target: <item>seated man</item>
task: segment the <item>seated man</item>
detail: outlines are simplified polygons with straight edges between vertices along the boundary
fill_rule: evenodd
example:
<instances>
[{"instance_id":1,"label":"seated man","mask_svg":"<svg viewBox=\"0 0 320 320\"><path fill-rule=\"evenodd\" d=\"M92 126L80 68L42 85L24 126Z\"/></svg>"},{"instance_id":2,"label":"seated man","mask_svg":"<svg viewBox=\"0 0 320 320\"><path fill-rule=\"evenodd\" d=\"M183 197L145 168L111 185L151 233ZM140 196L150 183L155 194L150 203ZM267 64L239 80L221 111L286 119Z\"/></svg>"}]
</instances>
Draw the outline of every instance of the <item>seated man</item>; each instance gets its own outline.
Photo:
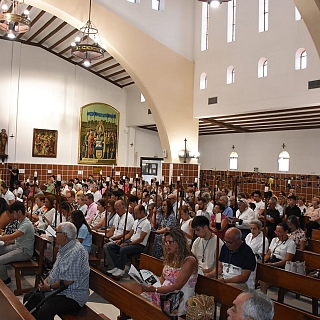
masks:
<instances>
[{"instance_id":1,"label":"seated man","mask_svg":"<svg viewBox=\"0 0 320 320\"><path fill-rule=\"evenodd\" d=\"M124 231L124 228L126 216L126 204L123 200L118 200L117 202L116 200L114 207L117 214L114 220L113 226L110 229L107 233L107 238L111 238L114 241L122 239ZM109 270L111 270L115 268L115 266L111 257L108 250L108 246L114 243L110 241L103 246L105 257ZM125 233L127 234L131 231L134 221L133 216L129 213L127 213L128 215Z\"/></svg>"},{"instance_id":2,"label":"seated man","mask_svg":"<svg viewBox=\"0 0 320 320\"><path fill-rule=\"evenodd\" d=\"M265 294L258 291L249 290L239 294L233 302L233 306L227 309L228 319L233 320L251 319L252 320L272 320L274 317L274 305L271 299Z\"/></svg>"},{"instance_id":3,"label":"seated man","mask_svg":"<svg viewBox=\"0 0 320 320\"><path fill-rule=\"evenodd\" d=\"M198 200L198 207L200 209L196 212L196 216L204 216L209 220L207 221L211 221L212 211L207 211L207 208L206 199L202 197Z\"/></svg>"},{"instance_id":4,"label":"seated man","mask_svg":"<svg viewBox=\"0 0 320 320\"><path fill-rule=\"evenodd\" d=\"M17 230L11 234L0 236L1 241L5 242L6 245L0 246L0 277L5 284L9 284L12 280L8 276L6 268L6 264L16 261L28 261L32 257L34 248L34 230L33 226L31 222L26 216L25 207L22 202L14 202L9 208L10 220L18 220L19 224Z\"/></svg>"},{"instance_id":5,"label":"seated man","mask_svg":"<svg viewBox=\"0 0 320 320\"><path fill-rule=\"evenodd\" d=\"M15 197L14 195L9 189L5 183L6 182L1 182L0 189L0 196L5 199L9 206L15 202Z\"/></svg>"},{"instance_id":6,"label":"seated man","mask_svg":"<svg viewBox=\"0 0 320 320\"><path fill-rule=\"evenodd\" d=\"M198 237L194 242L191 250L197 259L199 267L201 268L205 276L211 277L215 277L216 255L217 236L212 233L209 227L209 220L204 216L196 216L192 221L192 227ZM219 249L221 250L223 243L219 238Z\"/></svg>"},{"instance_id":7,"label":"seated man","mask_svg":"<svg viewBox=\"0 0 320 320\"><path fill-rule=\"evenodd\" d=\"M241 240L242 235L240 230L234 227L228 229L225 235L225 243L222 248L219 258L219 274L222 274L220 281L233 285L242 289L254 289L255 283L256 263L256 259L252 250L246 243Z\"/></svg>"},{"instance_id":8,"label":"seated man","mask_svg":"<svg viewBox=\"0 0 320 320\"><path fill-rule=\"evenodd\" d=\"M266 217L266 226L268 230L268 237L271 238L274 236L274 233L276 229L276 226L281 222L280 215L279 211L276 208L277 201L275 197L271 197L268 203L268 207ZM261 219L262 225L264 222L264 212L258 217L260 221Z\"/></svg>"},{"instance_id":9,"label":"seated man","mask_svg":"<svg viewBox=\"0 0 320 320\"><path fill-rule=\"evenodd\" d=\"M115 268L107 272L110 273L114 276L123 276L125 272L125 265L128 255L133 254L142 253L147 243L151 230L151 225L149 221L146 216L145 209L144 205L135 205L134 211L136 219L131 230L125 237L125 241L123 244L121 239L116 241L116 243L113 243L108 246L108 252L113 261ZM118 253L120 259L118 259Z\"/></svg>"},{"instance_id":10,"label":"seated man","mask_svg":"<svg viewBox=\"0 0 320 320\"><path fill-rule=\"evenodd\" d=\"M30 311L43 297L53 289L56 289L64 284L68 287L57 295L48 299L45 303L34 315L36 319L40 319L53 320L55 315L74 309L82 307L87 301L89 297L89 275L90 271L87 251L77 239L77 228L70 222L64 222L58 225L56 236L56 241L60 247L57 256L56 260L48 277L44 280L44 284L39 284L39 292L30 299L26 306ZM24 298L24 302L29 299L33 292L29 292Z\"/></svg>"}]
</instances>

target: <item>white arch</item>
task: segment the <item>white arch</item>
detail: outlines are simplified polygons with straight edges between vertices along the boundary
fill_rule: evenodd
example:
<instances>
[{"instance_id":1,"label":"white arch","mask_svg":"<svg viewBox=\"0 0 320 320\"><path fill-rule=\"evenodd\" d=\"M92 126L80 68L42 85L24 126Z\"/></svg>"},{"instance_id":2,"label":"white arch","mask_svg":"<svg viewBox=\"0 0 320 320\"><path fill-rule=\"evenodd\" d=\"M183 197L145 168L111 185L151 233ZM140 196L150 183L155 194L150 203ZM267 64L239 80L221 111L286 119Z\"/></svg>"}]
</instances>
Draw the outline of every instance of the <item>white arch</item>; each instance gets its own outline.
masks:
<instances>
[{"instance_id":1,"label":"white arch","mask_svg":"<svg viewBox=\"0 0 320 320\"><path fill-rule=\"evenodd\" d=\"M286 151L281 151L278 158L278 171L287 172L289 171L289 167L290 157L289 153Z\"/></svg>"},{"instance_id":2,"label":"white arch","mask_svg":"<svg viewBox=\"0 0 320 320\"><path fill-rule=\"evenodd\" d=\"M305 69L307 66L307 53L305 48L300 48L296 51L295 58L295 70Z\"/></svg>"},{"instance_id":3,"label":"white arch","mask_svg":"<svg viewBox=\"0 0 320 320\"><path fill-rule=\"evenodd\" d=\"M233 84L235 81L235 70L234 66L229 66L227 69L227 79L226 83L229 84Z\"/></svg>"},{"instance_id":4,"label":"white arch","mask_svg":"<svg viewBox=\"0 0 320 320\"><path fill-rule=\"evenodd\" d=\"M258 78L266 77L267 75L267 67L268 69L267 63L267 59L264 57L262 57L258 62Z\"/></svg>"},{"instance_id":5,"label":"white arch","mask_svg":"<svg viewBox=\"0 0 320 320\"><path fill-rule=\"evenodd\" d=\"M207 88L207 75L204 71L200 76L200 90L203 90Z\"/></svg>"}]
</instances>

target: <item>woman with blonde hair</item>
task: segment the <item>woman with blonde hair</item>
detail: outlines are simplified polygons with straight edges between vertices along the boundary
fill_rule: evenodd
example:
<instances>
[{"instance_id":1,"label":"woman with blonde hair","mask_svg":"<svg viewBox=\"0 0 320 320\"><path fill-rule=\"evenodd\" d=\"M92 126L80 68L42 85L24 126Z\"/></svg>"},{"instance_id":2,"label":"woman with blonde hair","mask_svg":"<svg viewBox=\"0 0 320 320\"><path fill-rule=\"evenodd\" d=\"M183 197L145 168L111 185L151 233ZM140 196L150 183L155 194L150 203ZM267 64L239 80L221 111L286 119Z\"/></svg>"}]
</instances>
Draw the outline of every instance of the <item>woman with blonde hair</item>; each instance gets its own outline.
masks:
<instances>
[{"instance_id":1,"label":"woman with blonde hair","mask_svg":"<svg viewBox=\"0 0 320 320\"><path fill-rule=\"evenodd\" d=\"M142 295L149 300L159 305L160 305L160 295L172 292L176 290L182 291L184 294L180 301L179 307L176 315L180 316L181 315L186 314L187 309L186 308L187 302L190 297L194 295L198 274L198 265L197 260L188 248L185 235L180 229L172 229L164 233L163 240L164 267L160 279L161 287L155 287L151 285L143 287L145 291Z\"/></svg>"}]
</instances>

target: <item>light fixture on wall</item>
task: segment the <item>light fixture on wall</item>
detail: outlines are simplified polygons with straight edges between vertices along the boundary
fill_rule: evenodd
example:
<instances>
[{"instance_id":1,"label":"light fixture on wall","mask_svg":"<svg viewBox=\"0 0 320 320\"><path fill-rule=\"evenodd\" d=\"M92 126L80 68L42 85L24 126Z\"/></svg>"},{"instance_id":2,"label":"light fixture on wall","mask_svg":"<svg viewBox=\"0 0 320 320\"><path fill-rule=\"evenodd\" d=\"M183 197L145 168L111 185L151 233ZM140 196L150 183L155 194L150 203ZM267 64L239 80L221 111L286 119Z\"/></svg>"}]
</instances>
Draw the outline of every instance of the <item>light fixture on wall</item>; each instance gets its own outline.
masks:
<instances>
[{"instance_id":1,"label":"light fixture on wall","mask_svg":"<svg viewBox=\"0 0 320 320\"><path fill-rule=\"evenodd\" d=\"M106 51L102 46L98 30L92 22L91 19L91 0L90 0L89 13L89 17L87 23L79 30L79 34L71 45L72 49L72 55L81 59L82 59L82 63L85 67L89 67L91 65L91 61L94 60L103 58ZM92 44L90 40L95 42Z\"/></svg>"},{"instance_id":2,"label":"light fixture on wall","mask_svg":"<svg viewBox=\"0 0 320 320\"><path fill-rule=\"evenodd\" d=\"M186 163L187 161L187 159L193 159L191 158L199 159L199 153L193 154L191 152L187 145L187 140L185 137L184 142L184 149L180 150L178 155L180 159L183 159L183 162Z\"/></svg>"},{"instance_id":3,"label":"light fixture on wall","mask_svg":"<svg viewBox=\"0 0 320 320\"><path fill-rule=\"evenodd\" d=\"M0 15L0 29L6 32L6 37L12 40L16 38L17 34L25 33L30 30L31 22L29 16L29 10L24 10L20 15L20 9L22 12L21 6L24 5L24 0L5 0L1 2Z\"/></svg>"},{"instance_id":4,"label":"light fixture on wall","mask_svg":"<svg viewBox=\"0 0 320 320\"><path fill-rule=\"evenodd\" d=\"M203 2L207 2L210 6L214 8L218 8L223 2L228 2L231 0L197 0Z\"/></svg>"}]
</instances>

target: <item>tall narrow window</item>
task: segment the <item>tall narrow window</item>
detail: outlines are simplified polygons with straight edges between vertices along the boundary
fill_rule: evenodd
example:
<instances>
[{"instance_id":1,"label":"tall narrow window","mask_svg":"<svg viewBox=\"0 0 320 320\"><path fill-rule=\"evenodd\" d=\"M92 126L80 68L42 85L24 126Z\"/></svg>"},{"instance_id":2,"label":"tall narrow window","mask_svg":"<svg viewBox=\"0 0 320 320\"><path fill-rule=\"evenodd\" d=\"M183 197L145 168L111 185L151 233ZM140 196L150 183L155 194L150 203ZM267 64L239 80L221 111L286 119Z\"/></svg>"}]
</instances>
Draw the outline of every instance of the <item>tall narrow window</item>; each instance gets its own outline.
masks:
<instances>
[{"instance_id":1,"label":"tall narrow window","mask_svg":"<svg viewBox=\"0 0 320 320\"><path fill-rule=\"evenodd\" d=\"M127 0L128 2L135 3L139 3L141 1L139 0Z\"/></svg>"},{"instance_id":2,"label":"tall narrow window","mask_svg":"<svg viewBox=\"0 0 320 320\"><path fill-rule=\"evenodd\" d=\"M238 156L237 152L231 152L231 153L229 157L229 169L232 170L237 170L238 166Z\"/></svg>"},{"instance_id":3,"label":"tall narrow window","mask_svg":"<svg viewBox=\"0 0 320 320\"><path fill-rule=\"evenodd\" d=\"M301 15L298 9L297 8L296 6L295 8L295 20L297 21L302 19Z\"/></svg>"},{"instance_id":4,"label":"tall narrow window","mask_svg":"<svg viewBox=\"0 0 320 320\"><path fill-rule=\"evenodd\" d=\"M268 63L266 58L261 58L258 63L258 78L266 77L267 76L268 68Z\"/></svg>"},{"instance_id":5,"label":"tall narrow window","mask_svg":"<svg viewBox=\"0 0 320 320\"><path fill-rule=\"evenodd\" d=\"M263 32L268 30L269 7L269 0L259 0L259 32Z\"/></svg>"},{"instance_id":6,"label":"tall narrow window","mask_svg":"<svg viewBox=\"0 0 320 320\"><path fill-rule=\"evenodd\" d=\"M233 84L235 81L235 68L233 66L229 66L227 69L227 84Z\"/></svg>"},{"instance_id":7,"label":"tall narrow window","mask_svg":"<svg viewBox=\"0 0 320 320\"><path fill-rule=\"evenodd\" d=\"M295 70L305 69L307 66L307 53L305 49L304 48L300 48L296 51L295 58Z\"/></svg>"},{"instance_id":8,"label":"tall narrow window","mask_svg":"<svg viewBox=\"0 0 320 320\"><path fill-rule=\"evenodd\" d=\"M207 88L207 77L206 73L202 73L200 77L200 90L202 90Z\"/></svg>"},{"instance_id":9,"label":"tall narrow window","mask_svg":"<svg viewBox=\"0 0 320 320\"><path fill-rule=\"evenodd\" d=\"M227 38L227 42L231 42L235 41L236 25L236 0L233 0L228 2L228 23Z\"/></svg>"},{"instance_id":10,"label":"tall narrow window","mask_svg":"<svg viewBox=\"0 0 320 320\"><path fill-rule=\"evenodd\" d=\"M145 98L141 92L140 100L141 102L145 102Z\"/></svg>"},{"instance_id":11,"label":"tall narrow window","mask_svg":"<svg viewBox=\"0 0 320 320\"><path fill-rule=\"evenodd\" d=\"M287 151L283 151L279 154L278 161L278 169L279 171L288 172L289 170L289 166L290 156L288 152Z\"/></svg>"},{"instance_id":12,"label":"tall narrow window","mask_svg":"<svg viewBox=\"0 0 320 320\"><path fill-rule=\"evenodd\" d=\"M209 50L208 49L208 37L209 19L209 5L210 4L202 2L202 15L201 24L202 22L201 29L201 51Z\"/></svg>"}]
</instances>

